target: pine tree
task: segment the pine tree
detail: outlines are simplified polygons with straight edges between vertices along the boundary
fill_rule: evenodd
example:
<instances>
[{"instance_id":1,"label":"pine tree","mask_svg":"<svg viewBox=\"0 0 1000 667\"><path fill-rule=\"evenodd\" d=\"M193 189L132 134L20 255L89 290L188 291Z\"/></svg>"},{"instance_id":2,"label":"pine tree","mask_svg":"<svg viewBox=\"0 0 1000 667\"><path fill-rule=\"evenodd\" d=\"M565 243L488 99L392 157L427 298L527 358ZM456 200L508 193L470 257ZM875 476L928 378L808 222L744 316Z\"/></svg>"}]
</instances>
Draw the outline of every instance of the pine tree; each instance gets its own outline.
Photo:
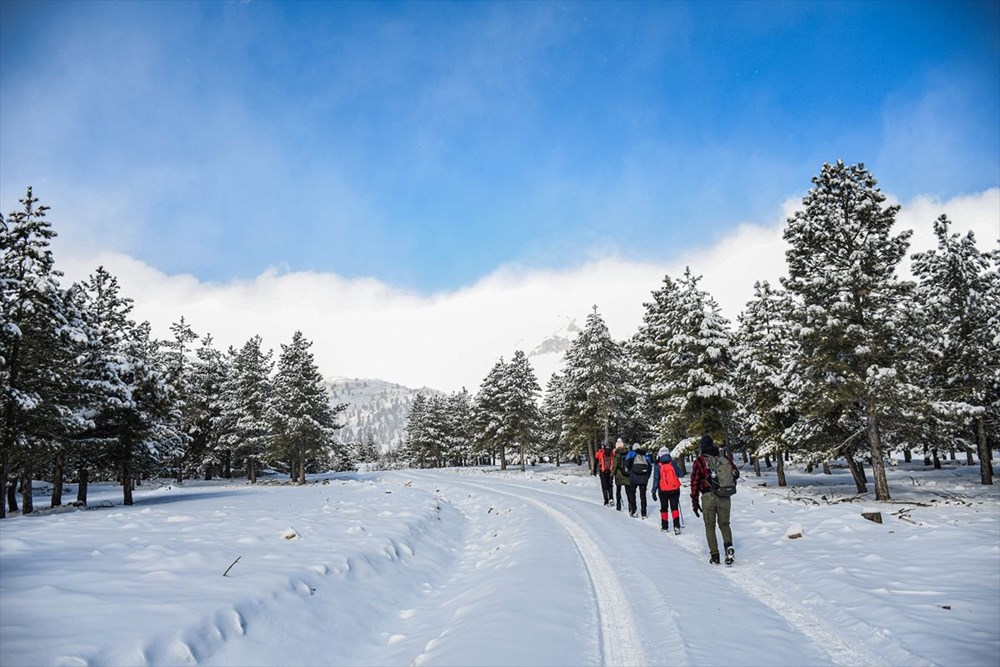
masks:
<instances>
[{"instance_id":1,"label":"pine tree","mask_svg":"<svg viewBox=\"0 0 1000 667\"><path fill-rule=\"evenodd\" d=\"M698 286L699 276L693 276L688 268L680 281L665 279L663 288L655 294L653 303L648 304L643 326L634 344L644 362L644 383L649 393L649 413L659 417L655 430L657 436L654 445L671 446L686 438L690 448L697 444L697 435L709 433L722 443L733 430L734 389L731 383L732 364L730 323L721 315L719 306L712 297Z\"/></svg>"},{"instance_id":2,"label":"pine tree","mask_svg":"<svg viewBox=\"0 0 1000 667\"><path fill-rule=\"evenodd\" d=\"M203 470L206 481L212 479L214 472L223 470L224 462L220 454L220 425L221 413L220 400L226 377L226 367L221 352L214 348L211 335L207 335L202 338L202 344L196 352L196 359L192 362L190 388L191 394L188 400L193 420L193 427L190 433L192 438L188 452L188 462L196 469Z\"/></svg>"},{"instance_id":3,"label":"pine tree","mask_svg":"<svg viewBox=\"0 0 1000 667\"><path fill-rule=\"evenodd\" d=\"M754 283L755 294L739 318L738 343L734 351L735 370L734 375L741 411L749 432L756 461L761 456L774 455L776 459L779 486L786 486L782 452L792 448L786 432L797 421L797 411L794 404L794 395L790 390L795 354L793 329L787 315L793 310L790 298L783 291L772 289L768 281Z\"/></svg>"},{"instance_id":4,"label":"pine tree","mask_svg":"<svg viewBox=\"0 0 1000 667\"><path fill-rule=\"evenodd\" d=\"M529 450L537 441L541 417L537 401L540 390L534 371L523 351L517 349L506 369L503 388L502 413L503 430L501 435L506 444L519 453L521 471L525 472L525 463Z\"/></svg>"},{"instance_id":5,"label":"pine tree","mask_svg":"<svg viewBox=\"0 0 1000 667\"><path fill-rule=\"evenodd\" d=\"M624 396L627 381L625 356L622 346L612 339L606 324L595 308L593 314L589 314L584 328L573 341L566 353L565 376L565 389L566 427L572 440L577 443L578 451L586 449L592 474L596 474L595 463L596 446L598 439L608 440L613 422L622 417L615 410L626 402Z\"/></svg>"},{"instance_id":6,"label":"pine tree","mask_svg":"<svg viewBox=\"0 0 1000 667\"><path fill-rule=\"evenodd\" d=\"M990 322L1000 311L1000 274L992 267L990 255L979 250L971 231L964 237L949 233L950 221L943 215L933 224L938 248L913 255L913 272L919 280L918 299L925 311L923 346L926 362L922 374L927 380L939 415L952 424L949 435L954 436L956 430L972 426L972 441L976 442L979 457L982 484L993 484L992 456L988 433L998 420L994 392L1000 373L1000 336Z\"/></svg>"},{"instance_id":7,"label":"pine tree","mask_svg":"<svg viewBox=\"0 0 1000 667\"><path fill-rule=\"evenodd\" d=\"M180 321L172 324L170 328L174 339L163 343L169 382L176 398L172 407L176 423L174 427L178 434L178 445L175 449L176 481L182 483L191 444L197 427L198 415L193 364L190 357L191 345L200 338L185 321L183 316Z\"/></svg>"},{"instance_id":8,"label":"pine tree","mask_svg":"<svg viewBox=\"0 0 1000 667\"><path fill-rule=\"evenodd\" d=\"M268 409L272 390L270 376L273 366L272 351L263 352L261 348L261 337L254 336L244 344L240 350L232 354L220 401L220 445L235 461L245 461L248 481L256 483L259 464L266 459L272 436L272 426L268 418Z\"/></svg>"},{"instance_id":9,"label":"pine tree","mask_svg":"<svg viewBox=\"0 0 1000 667\"><path fill-rule=\"evenodd\" d=\"M24 209L10 213L6 219L0 216L0 349L0 384L2 391L0 414L0 482L4 492L13 463L22 469L22 479L30 483L33 466L39 451L51 437L51 422L58 417L59 409L54 400L54 387L63 381L59 360L51 357L59 347L60 309L60 289L49 242L55 235L45 217L49 207L40 205L29 187L25 196L20 201ZM23 504L23 513L29 513L33 510L29 485ZM6 505L0 501L0 517L5 516Z\"/></svg>"},{"instance_id":10,"label":"pine tree","mask_svg":"<svg viewBox=\"0 0 1000 667\"><path fill-rule=\"evenodd\" d=\"M564 418L567 412L565 401L566 397L565 376L560 371L552 374L546 387L541 407L541 430L539 438L542 446L543 453L551 457L558 466L567 455L570 449L569 434L565 426Z\"/></svg>"},{"instance_id":11,"label":"pine tree","mask_svg":"<svg viewBox=\"0 0 1000 667\"><path fill-rule=\"evenodd\" d=\"M277 455L289 463L289 468L297 473L295 476L299 484L305 484L306 461L333 446L333 436L337 427L335 415L347 408L346 404L332 406L328 390L309 350L312 343L305 338L301 331L296 331L290 344L283 345L272 387L273 394L267 408L273 436L272 441Z\"/></svg>"},{"instance_id":12,"label":"pine tree","mask_svg":"<svg viewBox=\"0 0 1000 667\"><path fill-rule=\"evenodd\" d=\"M895 269L908 250L910 231L891 236L898 206L887 206L874 176L861 164L848 166L838 161L835 165L825 164L799 210L789 220L783 236L790 246L786 253L788 275L783 286L799 303L794 316L800 332L805 416L840 411L847 415L855 404L863 410L863 426L872 460L877 501L890 499L883 461L885 454L880 428L881 419L891 404L904 400L905 380L900 374L902 349L894 335L900 313L896 306L904 299L907 286L896 279Z\"/></svg>"},{"instance_id":13,"label":"pine tree","mask_svg":"<svg viewBox=\"0 0 1000 667\"><path fill-rule=\"evenodd\" d=\"M507 374L505 361L501 357L494 365L481 384L475 399L473 411L473 422L476 435L474 444L477 450L489 453L491 459L499 453L501 470L506 470L507 465L506 452L507 441L503 431L504 425L502 420L503 412L505 378Z\"/></svg>"}]
</instances>

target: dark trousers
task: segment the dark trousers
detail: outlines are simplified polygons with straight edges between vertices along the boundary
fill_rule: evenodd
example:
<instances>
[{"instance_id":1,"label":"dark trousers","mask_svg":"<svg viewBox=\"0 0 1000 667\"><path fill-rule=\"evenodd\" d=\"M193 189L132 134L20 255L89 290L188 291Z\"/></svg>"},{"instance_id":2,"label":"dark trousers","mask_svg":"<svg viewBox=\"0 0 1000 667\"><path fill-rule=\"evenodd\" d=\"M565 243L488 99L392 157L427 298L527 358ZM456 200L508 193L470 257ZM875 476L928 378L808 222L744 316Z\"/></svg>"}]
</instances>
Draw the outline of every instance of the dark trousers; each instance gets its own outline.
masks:
<instances>
[{"instance_id":1,"label":"dark trousers","mask_svg":"<svg viewBox=\"0 0 1000 667\"><path fill-rule=\"evenodd\" d=\"M610 504L614 497L611 478L611 471L606 472L599 472L600 479L604 503L606 505Z\"/></svg>"},{"instance_id":2,"label":"dark trousers","mask_svg":"<svg viewBox=\"0 0 1000 667\"><path fill-rule=\"evenodd\" d=\"M625 488L626 494L630 493L631 486L627 484L622 484L617 482L615 483L616 489L616 509L620 511L622 508L622 489ZM631 504L634 506L634 497Z\"/></svg>"},{"instance_id":3,"label":"dark trousers","mask_svg":"<svg viewBox=\"0 0 1000 667\"><path fill-rule=\"evenodd\" d=\"M658 491L658 495L660 504L661 524L662 528L670 528L670 519L672 518L674 528L680 528L679 505L680 489L673 491Z\"/></svg>"},{"instance_id":4,"label":"dark trousers","mask_svg":"<svg viewBox=\"0 0 1000 667\"><path fill-rule=\"evenodd\" d=\"M636 495L638 490L640 508L642 517L647 517L647 500L646 495L647 485L643 484L633 485L626 486L628 501L628 505L630 514L635 514L637 507Z\"/></svg>"}]
</instances>

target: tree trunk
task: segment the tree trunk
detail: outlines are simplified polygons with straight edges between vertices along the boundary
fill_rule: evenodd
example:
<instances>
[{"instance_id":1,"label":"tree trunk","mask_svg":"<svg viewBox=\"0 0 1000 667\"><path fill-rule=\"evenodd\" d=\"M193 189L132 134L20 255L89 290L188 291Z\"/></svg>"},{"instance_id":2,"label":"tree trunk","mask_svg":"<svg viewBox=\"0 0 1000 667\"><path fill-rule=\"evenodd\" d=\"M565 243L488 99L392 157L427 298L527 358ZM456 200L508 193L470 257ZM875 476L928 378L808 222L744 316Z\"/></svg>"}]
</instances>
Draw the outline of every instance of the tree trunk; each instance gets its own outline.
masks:
<instances>
[{"instance_id":1,"label":"tree trunk","mask_svg":"<svg viewBox=\"0 0 1000 667\"><path fill-rule=\"evenodd\" d=\"M925 443L923 446L923 458L925 466L931 466L931 459L929 453L927 444Z\"/></svg>"},{"instance_id":2,"label":"tree trunk","mask_svg":"<svg viewBox=\"0 0 1000 667\"><path fill-rule=\"evenodd\" d=\"M777 473L778 483L779 487L783 487L787 486L787 482L785 472L784 461L784 457L780 451L776 457L777 469Z\"/></svg>"},{"instance_id":3,"label":"tree trunk","mask_svg":"<svg viewBox=\"0 0 1000 667\"><path fill-rule=\"evenodd\" d=\"M981 416L976 419L978 447L978 453L980 461L981 475L981 481L983 485L993 485L992 451L989 446L986 431L984 420Z\"/></svg>"},{"instance_id":4,"label":"tree trunk","mask_svg":"<svg viewBox=\"0 0 1000 667\"><path fill-rule=\"evenodd\" d=\"M938 449L936 447L931 449L932 455L933 469L941 469L941 464L938 453Z\"/></svg>"},{"instance_id":5,"label":"tree trunk","mask_svg":"<svg viewBox=\"0 0 1000 667\"><path fill-rule=\"evenodd\" d=\"M868 490L866 476L862 465L855 460L852 453L846 452L845 457L853 478L856 484L857 492L860 493L866 493Z\"/></svg>"},{"instance_id":6,"label":"tree trunk","mask_svg":"<svg viewBox=\"0 0 1000 667\"><path fill-rule=\"evenodd\" d=\"M4 447L0 460L0 518L6 518L6 504L9 472L10 474L9 465L10 458L8 449ZM17 508L12 506L12 511Z\"/></svg>"},{"instance_id":7,"label":"tree trunk","mask_svg":"<svg viewBox=\"0 0 1000 667\"><path fill-rule=\"evenodd\" d=\"M183 463L184 462L180 461L177 468L175 480L177 484L182 484L184 480L183 469Z\"/></svg>"},{"instance_id":8,"label":"tree trunk","mask_svg":"<svg viewBox=\"0 0 1000 667\"><path fill-rule=\"evenodd\" d=\"M953 462L956 460L956 452L954 447L950 447L949 450L949 460Z\"/></svg>"},{"instance_id":9,"label":"tree trunk","mask_svg":"<svg viewBox=\"0 0 1000 667\"><path fill-rule=\"evenodd\" d=\"M908 463L912 462L912 453L909 447L905 448L904 448L903 452L904 456L904 462Z\"/></svg>"},{"instance_id":10,"label":"tree trunk","mask_svg":"<svg viewBox=\"0 0 1000 667\"><path fill-rule=\"evenodd\" d=\"M248 479L251 484L256 484L257 480L257 474L254 457L247 457L247 475Z\"/></svg>"},{"instance_id":11,"label":"tree trunk","mask_svg":"<svg viewBox=\"0 0 1000 667\"><path fill-rule=\"evenodd\" d=\"M758 456L755 456L752 458L753 462L753 466L756 477L761 477L761 473L760 460Z\"/></svg>"},{"instance_id":12,"label":"tree trunk","mask_svg":"<svg viewBox=\"0 0 1000 667\"><path fill-rule=\"evenodd\" d=\"M824 461L822 465L823 473L827 475L832 475L832 470L829 461ZM862 468L862 477L864 474Z\"/></svg>"},{"instance_id":13,"label":"tree trunk","mask_svg":"<svg viewBox=\"0 0 1000 667\"><path fill-rule=\"evenodd\" d=\"M6 490L7 504L11 512L15 512L19 510L16 498L17 488L17 484L16 480L11 480Z\"/></svg>"},{"instance_id":14,"label":"tree trunk","mask_svg":"<svg viewBox=\"0 0 1000 667\"><path fill-rule=\"evenodd\" d=\"M555 454L555 463L556 467L560 467L560 452L557 450Z\"/></svg>"},{"instance_id":15,"label":"tree trunk","mask_svg":"<svg viewBox=\"0 0 1000 667\"><path fill-rule=\"evenodd\" d=\"M232 479L232 457L231 452L226 451L224 457L223 478L228 479Z\"/></svg>"},{"instance_id":16,"label":"tree trunk","mask_svg":"<svg viewBox=\"0 0 1000 667\"><path fill-rule=\"evenodd\" d=\"M89 470L85 467L81 466L79 470L79 475L77 499L78 502L85 506L87 505L87 500L89 477Z\"/></svg>"},{"instance_id":17,"label":"tree trunk","mask_svg":"<svg viewBox=\"0 0 1000 667\"><path fill-rule=\"evenodd\" d=\"M868 414L867 424L875 490L875 500L880 501L886 501L891 500L883 460L883 450L879 430L878 417L873 404L869 401L867 410Z\"/></svg>"},{"instance_id":18,"label":"tree trunk","mask_svg":"<svg viewBox=\"0 0 1000 667\"><path fill-rule=\"evenodd\" d=\"M975 463L973 455L973 451L971 447L966 447L966 465L971 466L975 465Z\"/></svg>"},{"instance_id":19,"label":"tree trunk","mask_svg":"<svg viewBox=\"0 0 1000 667\"><path fill-rule=\"evenodd\" d=\"M54 462L53 481L52 479L53 486L51 500L51 507L58 507L62 505L63 482L64 468L64 452L61 448L57 451Z\"/></svg>"},{"instance_id":20,"label":"tree trunk","mask_svg":"<svg viewBox=\"0 0 1000 667\"><path fill-rule=\"evenodd\" d=\"M33 512L33 501L32 478L30 470L26 463L21 482L22 506L22 515L26 515Z\"/></svg>"},{"instance_id":21,"label":"tree trunk","mask_svg":"<svg viewBox=\"0 0 1000 667\"><path fill-rule=\"evenodd\" d=\"M506 450L506 446L501 446L499 451L500 455L500 470L503 471L507 469Z\"/></svg>"},{"instance_id":22,"label":"tree trunk","mask_svg":"<svg viewBox=\"0 0 1000 667\"><path fill-rule=\"evenodd\" d=\"M520 463L520 470L522 473L525 472L525 448L523 444L519 445Z\"/></svg>"},{"instance_id":23,"label":"tree trunk","mask_svg":"<svg viewBox=\"0 0 1000 667\"><path fill-rule=\"evenodd\" d=\"M298 485L305 485L306 483L305 468L306 470L305 459L305 454L303 450L300 454L298 464Z\"/></svg>"},{"instance_id":24,"label":"tree trunk","mask_svg":"<svg viewBox=\"0 0 1000 667\"><path fill-rule=\"evenodd\" d=\"M132 464L132 448L130 444L125 447L122 465L122 477L123 499L123 504L127 506L133 505Z\"/></svg>"},{"instance_id":25,"label":"tree trunk","mask_svg":"<svg viewBox=\"0 0 1000 667\"><path fill-rule=\"evenodd\" d=\"M741 450L741 452L744 465L745 464L749 463L749 456L747 451L745 447Z\"/></svg>"},{"instance_id":26,"label":"tree trunk","mask_svg":"<svg viewBox=\"0 0 1000 667\"><path fill-rule=\"evenodd\" d=\"M765 454L765 465L769 470L772 466L772 465L769 454Z\"/></svg>"},{"instance_id":27,"label":"tree trunk","mask_svg":"<svg viewBox=\"0 0 1000 667\"><path fill-rule=\"evenodd\" d=\"M596 436L588 441L588 464L590 468L590 474L595 477L598 473L596 463Z\"/></svg>"},{"instance_id":28,"label":"tree trunk","mask_svg":"<svg viewBox=\"0 0 1000 667\"><path fill-rule=\"evenodd\" d=\"M206 464L204 470L204 480L209 481L213 479L213 468L212 464Z\"/></svg>"}]
</instances>

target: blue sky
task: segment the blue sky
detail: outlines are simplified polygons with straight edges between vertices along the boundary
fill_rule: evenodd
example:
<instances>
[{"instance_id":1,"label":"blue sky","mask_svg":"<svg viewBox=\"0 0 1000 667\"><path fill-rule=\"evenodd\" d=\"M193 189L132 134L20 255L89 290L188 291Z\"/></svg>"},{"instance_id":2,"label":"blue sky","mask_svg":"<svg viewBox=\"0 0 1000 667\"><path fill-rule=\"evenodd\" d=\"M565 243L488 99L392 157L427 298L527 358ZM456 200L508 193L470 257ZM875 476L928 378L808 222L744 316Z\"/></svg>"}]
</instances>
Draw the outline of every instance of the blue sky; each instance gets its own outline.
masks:
<instances>
[{"instance_id":1,"label":"blue sky","mask_svg":"<svg viewBox=\"0 0 1000 667\"><path fill-rule=\"evenodd\" d=\"M10 211L28 184L53 208L52 218L65 244L124 252L168 274L187 273L211 282L254 277L270 266L376 279L424 294L461 288L505 265L563 269L606 254L658 262L723 237L741 223L773 218L788 197L802 195L825 160L865 161L887 191L905 200L921 193L946 198L1000 186L1000 3L447 3L20 3L3 0L0 11L0 209Z\"/></svg>"}]
</instances>

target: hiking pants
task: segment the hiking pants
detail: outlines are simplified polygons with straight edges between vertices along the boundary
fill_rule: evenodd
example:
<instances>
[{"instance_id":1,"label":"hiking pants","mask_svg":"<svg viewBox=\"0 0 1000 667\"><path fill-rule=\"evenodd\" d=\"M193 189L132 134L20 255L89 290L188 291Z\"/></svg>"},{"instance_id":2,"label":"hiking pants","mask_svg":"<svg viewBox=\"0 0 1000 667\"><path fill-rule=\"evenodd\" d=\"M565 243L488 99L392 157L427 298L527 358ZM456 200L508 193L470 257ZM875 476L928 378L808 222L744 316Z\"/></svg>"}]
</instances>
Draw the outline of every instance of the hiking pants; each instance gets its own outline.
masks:
<instances>
[{"instance_id":1,"label":"hiking pants","mask_svg":"<svg viewBox=\"0 0 1000 667\"><path fill-rule=\"evenodd\" d=\"M616 481L616 509L620 511L622 508L622 492L623 486L626 490L626 494L628 494L631 487L630 485L618 483ZM634 507L634 498L632 503Z\"/></svg>"},{"instance_id":2,"label":"hiking pants","mask_svg":"<svg viewBox=\"0 0 1000 667\"><path fill-rule=\"evenodd\" d=\"M732 536L730 526L731 498L719 498L712 491L702 493L700 504L705 526L707 540L711 555L719 555L719 551L716 532L716 522L721 530L724 546L732 545Z\"/></svg>"},{"instance_id":3,"label":"hiking pants","mask_svg":"<svg viewBox=\"0 0 1000 667\"><path fill-rule=\"evenodd\" d=\"M599 472L604 502L605 505L609 505L613 499L614 494L613 493L611 475L611 471Z\"/></svg>"},{"instance_id":4,"label":"hiking pants","mask_svg":"<svg viewBox=\"0 0 1000 667\"><path fill-rule=\"evenodd\" d=\"M637 484L639 485L634 485L630 488L636 489L640 501L639 503L640 513L642 517L647 517L647 484ZM635 512L635 503L633 500L632 507L632 511Z\"/></svg>"},{"instance_id":5,"label":"hiking pants","mask_svg":"<svg viewBox=\"0 0 1000 667\"><path fill-rule=\"evenodd\" d=\"M669 527L671 518L672 518L674 528L680 528L679 505L679 501L681 490L679 489L672 491L658 491L659 503L660 501L661 527L665 528Z\"/></svg>"},{"instance_id":6,"label":"hiking pants","mask_svg":"<svg viewBox=\"0 0 1000 667\"><path fill-rule=\"evenodd\" d=\"M631 515L634 515L636 511L636 486L631 484L626 486L626 491L628 502L628 510Z\"/></svg>"}]
</instances>

